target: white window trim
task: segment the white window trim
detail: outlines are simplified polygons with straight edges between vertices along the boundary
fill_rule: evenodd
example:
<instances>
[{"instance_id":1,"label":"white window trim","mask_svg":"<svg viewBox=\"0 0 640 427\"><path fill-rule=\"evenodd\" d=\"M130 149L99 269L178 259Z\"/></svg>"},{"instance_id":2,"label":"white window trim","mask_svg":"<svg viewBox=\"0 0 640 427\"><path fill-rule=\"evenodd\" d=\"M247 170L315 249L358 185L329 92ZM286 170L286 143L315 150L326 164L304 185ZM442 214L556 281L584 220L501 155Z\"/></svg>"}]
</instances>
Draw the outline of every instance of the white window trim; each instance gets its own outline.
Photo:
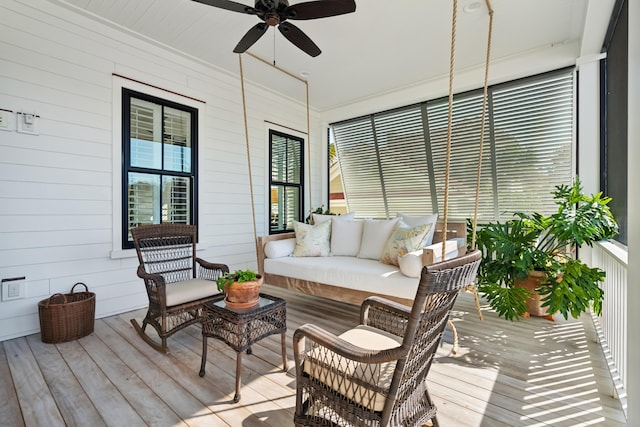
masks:
<instances>
[{"instance_id":1,"label":"white window trim","mask_svg":"<svg viewBox=\"0 0 640 427\"><path fill-rule=\"evenodd\" d=\"M204 123L205 112L204 103L172 92L163 90L156 87L120 77L112 74L112 249L110 253L110 259L132 258L137 256L135 249L122 249L122 126L122 89L125 88L198 109L198 156L201 149L201 142L206 139ZM197 200L201 200L201 189L198 185ZM197 249L201 250L205 248L198 244ZM198 169L198 179L201 177Z\"/></svg>"}]
</instances>

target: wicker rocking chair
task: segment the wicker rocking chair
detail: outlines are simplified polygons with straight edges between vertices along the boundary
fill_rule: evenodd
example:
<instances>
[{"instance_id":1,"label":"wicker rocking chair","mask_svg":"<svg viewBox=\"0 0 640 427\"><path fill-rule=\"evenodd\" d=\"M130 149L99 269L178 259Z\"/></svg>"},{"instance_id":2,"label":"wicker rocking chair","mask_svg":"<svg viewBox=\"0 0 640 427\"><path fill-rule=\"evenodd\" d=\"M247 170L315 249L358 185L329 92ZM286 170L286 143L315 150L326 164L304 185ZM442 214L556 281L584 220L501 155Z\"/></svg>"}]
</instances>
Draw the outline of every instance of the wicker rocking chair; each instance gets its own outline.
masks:
<instances>
[{"instance_id":1,"label":"wicker rocking chair","mask_svg":"<svg viewBox=\"0 0 640 427\"><path fill-rule=\"evenodd\" d=\"M135 318L130 321L142 338L155 349L168 354L167 338L176 332L201 320L203 304L219 293L215 282L218 276L229 270L227 265L210 263L196 257L196 227L191 225L177 224L160 224L158 225L145 225L132 229L132 235L140 264L137 270L137 275L144 280L149 301L149 307L141 327ZM145 332L147 325L153 326L160 338L160 344Z\"/></svg>"},{"instance_id":2,"label":"wicker rocking chair","mask_svg":"<svg viewBox=\"0 0 640 427\"><path fill-rule=\"evenodd\" d=\"M431 420L433 426L437 426L436 409L429 395L426 378L453 305L460 291L475 280L482 253L476 250L458 258L423 268L417 293L412 308L377 297L370 297L362 303L360 325L336 336L312 324L303 325L294 332L294 355L296 366L297 391L294 421L296 426L330 425L335 426L419 426Z\"/></svg>"}]
</instances>

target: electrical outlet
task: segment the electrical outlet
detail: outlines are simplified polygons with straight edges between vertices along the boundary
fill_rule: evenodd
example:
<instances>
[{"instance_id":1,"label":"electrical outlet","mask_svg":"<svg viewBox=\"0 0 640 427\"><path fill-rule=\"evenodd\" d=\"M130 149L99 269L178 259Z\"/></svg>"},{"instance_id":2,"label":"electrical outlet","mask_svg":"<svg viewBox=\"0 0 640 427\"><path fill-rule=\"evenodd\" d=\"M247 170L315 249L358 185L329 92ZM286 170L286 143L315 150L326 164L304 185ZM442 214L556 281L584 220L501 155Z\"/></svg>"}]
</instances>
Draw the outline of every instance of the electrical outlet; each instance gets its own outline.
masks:
<instances>
[{"instance_id":1,"label":"electrical outlet","mask_svg":"<svg viewBox=\"0 0 640 427\"><path fill-rule=\"evenodd\" d=\"M14 278L2 279L1 283L2 291L2 301L8 301L12 300L25 298L25 277L18 277Z\"/></svg>"},{"instance_id":2,"label":"electrical outlet","mask_svg":"<svg viewBox=\"0 0 640 427\"><path fill-rule=\"evenodd\" d=\"M8 284L8 289L7 293L9 298L16 298L20 296L20 283L10 282Z\"/></svg>"}]
</instances>

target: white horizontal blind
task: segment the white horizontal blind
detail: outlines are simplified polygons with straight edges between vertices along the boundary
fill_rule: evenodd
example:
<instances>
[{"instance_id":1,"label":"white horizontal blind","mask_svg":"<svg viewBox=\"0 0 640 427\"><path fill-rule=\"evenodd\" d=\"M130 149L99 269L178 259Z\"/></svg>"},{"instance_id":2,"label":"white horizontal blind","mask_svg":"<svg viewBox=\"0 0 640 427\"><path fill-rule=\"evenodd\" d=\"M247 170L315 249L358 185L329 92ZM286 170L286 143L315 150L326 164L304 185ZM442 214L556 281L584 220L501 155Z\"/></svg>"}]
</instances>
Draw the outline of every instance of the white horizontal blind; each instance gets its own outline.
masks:
<instances>
[{"instance_id":1,"label":"white horizontal blind","mask_svg":"<svg viewBox=\"0 0 640 427\"><path fill-rule=\"evenodd\" d=\"M383 193L378 152L374 138L371 117L366 117L338 125L333 126L333 131L340 163L340 168L344 186L345 199L349 210L355 212L361 217L386 218L387 214Z\"/></svg>"},{"instance_id":2,"label":"white horizontal blind","mask_svg":"<svg viewBox=\"0 0 640 427\"><path fill-rule=\"evenodd\" d=\"M430 188L430 181L427 150L425 142L423 120L420 105L410 107L379 114L374 116L375 135L380 156L380 167L387 203L387 217L395 217L397 212L403 212L413 214L421 214L432 210L432 196Z\"/></svg>"},{"instance_id":3,"label":"white horizontal blind","mask_svg":"<svg viewBox=\"0 0 640 427\"><path fill-rule=\"evenodd\" d=\"M473 216L480 144L482 101L482 93L458 97L454 101L452 124L448 212L448 218L461 220ZM448 120L448 98L428 103L429 131L432 148L438 206L438 212L443 212L444 202L446 163L446 151ZM491 169L491 145L489 139L489 126L486 120L483 152L478 222L494 219L494 204L493 183Z\"/></svg>"},{"instance_id":4,"label":"white horizontal blind","mask_svg":"<svg viewBox=\"0 0 640 427\"><path fill-rule=\"evenodd\" d=\"M570 184L572 177L573 153L573 70L551 73L490 88L485 123L478 219L480 223L510 217L514 211L549 213L554 206L552 192L557 184ZM360 217L389 217L400 211L417 214L442 212L444 203L445 163L448 116L448 99L440 99L350 120L331 125L338 156L347 206ZM482 91L476 91L455 96L453 112L449 189L449 218L459 220L473 217L474 210L482 112Z\"/></svg>"},{"instance_id":5,"label":"white horizontal blind","mask_svg":"<svg viewBox=\"0 0 640 427\"><path fill-rule=\"evenodd\" d=\"M498 206L502 218L511 217L511 211L529 212L533 210L548 215L558 208L549 193L557 185L570 183L572 176L573 114L573 73L565 73L493 91L493 112L495 135Z\"/></svg>"}]
</instances>

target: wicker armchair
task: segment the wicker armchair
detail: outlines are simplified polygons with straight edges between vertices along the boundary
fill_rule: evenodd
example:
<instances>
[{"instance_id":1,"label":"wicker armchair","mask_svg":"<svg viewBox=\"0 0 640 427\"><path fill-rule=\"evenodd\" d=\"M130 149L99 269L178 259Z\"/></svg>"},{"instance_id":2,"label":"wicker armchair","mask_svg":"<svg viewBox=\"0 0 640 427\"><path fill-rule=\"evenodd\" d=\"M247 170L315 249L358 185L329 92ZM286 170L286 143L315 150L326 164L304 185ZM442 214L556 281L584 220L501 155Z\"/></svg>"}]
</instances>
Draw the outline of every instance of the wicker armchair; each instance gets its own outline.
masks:
<instances>
[{"instance_id":1,"label":"wicker armchair","mask_svg":"<svg viewBox=\"0 0 640 427\"><path fill-rule=\"evenodd\" d=\"M137 270L137 275L144 280L149 301L149 307L141 327L136 319L131 319L131 323L143 339L155 349L164 353L168 353L167 338L177 331L200 321L203 310L203 304L219 294L215 281L224 272L229 272L228 265L209 263L196 257L196 227L191 225L177 224L143 225L131 230L140 265ZM160 344L145 332L147 325L153 326L160 338Z\"/></svg>"},{"instance_id":2,"label":"wicker armchair","mask_svg":"<svg viewBox=\"0 0 640 427\"><path fill-rule=\"evenodd\" d=\"M419 426L430 420L437 427L436 409L429 395L426 378L453 305L460 291L475 280L482 253L477 250L456 259L424 267L415 299L412 308L377 297L369 297L361 306L360 325L338 336L310 324L303 325L294 332L294 355L296 366L297 389L294 421L296 426L332 425L351 426Z\"/></svg>"}]
</instances>

